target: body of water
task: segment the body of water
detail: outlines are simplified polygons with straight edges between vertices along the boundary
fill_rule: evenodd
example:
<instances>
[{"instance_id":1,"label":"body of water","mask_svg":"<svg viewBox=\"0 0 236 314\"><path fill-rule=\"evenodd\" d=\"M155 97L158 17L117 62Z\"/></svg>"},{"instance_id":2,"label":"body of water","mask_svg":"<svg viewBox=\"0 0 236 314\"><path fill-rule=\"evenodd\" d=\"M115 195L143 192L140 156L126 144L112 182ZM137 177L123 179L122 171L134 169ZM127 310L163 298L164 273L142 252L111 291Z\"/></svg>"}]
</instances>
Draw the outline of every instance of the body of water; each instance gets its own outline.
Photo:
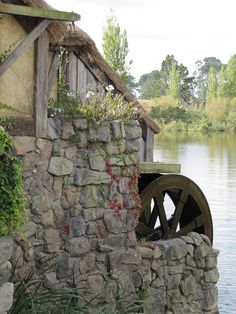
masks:
<instances>
[{"instance_id":1,"label":"body of water","mask_svg":"<svg viewBox=\"0 0 236 314\"><path fill-rule=\"evenodd\" d=\"M220 275L220 279L218 284L220 313L225 314L232 314L236 313L236 135L230 134L209 134L185 133L166 133L163 131L156 136L154 152L154 161L181 163L181 174L190 178L199 185L208 200L211 210L214 228L214 241L213 246L221 251L218 257L218 267Z\"/></svg>"}]
</instances>

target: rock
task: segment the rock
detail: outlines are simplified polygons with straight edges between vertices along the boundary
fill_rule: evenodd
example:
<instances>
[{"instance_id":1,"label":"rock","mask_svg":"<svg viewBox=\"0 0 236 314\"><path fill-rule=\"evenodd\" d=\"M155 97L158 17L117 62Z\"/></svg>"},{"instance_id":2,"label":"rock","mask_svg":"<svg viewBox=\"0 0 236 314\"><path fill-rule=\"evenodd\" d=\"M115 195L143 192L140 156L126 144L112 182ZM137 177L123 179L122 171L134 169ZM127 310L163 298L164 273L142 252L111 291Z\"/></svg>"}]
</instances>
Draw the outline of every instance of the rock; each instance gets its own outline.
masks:
<instances>
[{"instance_id":1,"label":"rock","mask_svg":"<svg viewBox=\"0 0 236 314\"><path fill-rule=\"evenodd\" d=\"M71 237L75 237L80 236L85 234L86 226L86 224L82 217L78 216L80 217L74 217L70 219L69 227L70 231L70 233Z\"/></svg>"},{"instance_id":2,"label":"rock","mask_svg":"<svg viewBox=\"0 0 236 314\"><path fill-rule=\"evenodd\" d=\"M188 297L189 295L193 295L192 296L196 294L197 286L196 280L191 274L189 275L181 281L180 287L181 291L182 292L184 296Z\"/></svg>"},{"instance_id":3,"label":"rock","mask_svg":"<svg viewBox=\"0 0 236 314\"><path fill-rule=\"evenodd\" d=\"M14 286L13 283L8 282L0 286L0 313L8 312L7 311L11 308L13 301Z\"/></svg>"},{"instance_id":4,"label":"rock","mask_svg":"<svg viewBox=\"0 0 236 314\"><path fill-rule=\"evenodd\" d=\"M164 241L159 241L158 245L162 250L163 253L163 257L167 259L168 260L178 260L186 256L187 254L187 248L186 243L181 239L179 239L175 238L177 239L172 239Z\"/></svg>"},{"instance_id":5,"label":"rock","mask_svg":"<svg viewBox=\"0 0 236 314\"><path fill-rule=\"evenodd\" d=\"M93 297L96 296L96 299L100 299L104 300L105 298L105 282L102 276L103 275L92 275L88 276L88 282L91 293L91 294Z\"/></svg>"},{"instance_id":6,"label":"rock","mask_svg":"<svg viewBox=\"0 0 236 314\"><path fill-rule=\"evenodd\" d=\"M51 273L46 273L44 277L43 284L45 288L50 289L55 288L56 286L59 282L56 276L56 273L54 272L49 272Z\"/></svg>"},{"instance_id":7,"label":"rock","mask_svg":"<svg viewBox=\"0 0 236 314\"><path fill-rule=\"evenodd\" d=\"M13 239L9 236L3 236L5 237L0 237L0 253L1 251L0 258L0 267L1 265L1 264L9 260L10 260L11 257L13 253Z\"/></svg>"},{"instance_id":8,"label":"rock","mask_svg":"<svg viewBox=\"0 0 236 314\"><path fill-rule=\"evenodd\" d=\"M111 179L107 172L95 171L84 168L77 168L75 172L74 180L74 184L77 186L82 186L92 184L97 185L109 183Z\"/></svg>"},{"instance_id":9,"label":"rock","mask_svg":"<svg viewBox=\"0 0 236 314\"><path fill-rule=\"evenodd\" d=\"M60 251L61 243L61 239L60 239L58 230L48 229L49 230L45 230L43 237L46 243L45 250L46 252L51 253Z\"/></svg>"},{"instance_id":10,"label":"rock","mask_svg":"<svg viewBox=\"0 0 236 314\"><path fill-rule=\"evenodd\" d=\"M77 147L80 148L86 148L88 144L87 135L85 131L81 131L77 132L77 133L75 141Z\"/></svg>"},{"instance_id":11,"label":"rock","mask_svg":"<svg viewBox=\"0 0 236 314\"><path fill-rule=\"evenodd\" d=\"M76 237L78 238L73 238L67 241L66 246L67 251L71 254L70 255L75 257L77 256L81 256L89 252L90 250L90 244L88 239L84 237Z\"/></svg>"},{"instance_id":12,"label":"rock","mask_svg":"<svg viewBox=\"0 0 236 314\"><path fill-rule=\"evenodd\" d=\"M46 159L49 159L50 155L51 157L52 147L52 143L48 140L40 138L37 138L36 145L36 147L40 150L40 154Z\"/></svg>"},{"instance_id":13,"label":"rock","mask_svg":"<svg viewBox=\"0 0 236 314\"><path fill-rule=\"evenodd\" d=\"M180 284L181 278L182 277L181 274L175 274L177 275L167 276L165 279L165 283L167 286L167 290L169 290L178 289ZM162 284L163 286L164 284L163 280L162 282L161 280Z\"/></svg>"},{"instance_id":14,"label":"rock","mask_svg":"<svg viewBox=\"0 0 236 314\"><path fill-rule=\"evenodd\" d=\"M70 278L73 274L74 279L78 276L79 270L79 260L72 257L67 253L63 253L62 257L61 255L61 260L58 265L56 275L59 280L64 279L68 280L68 278Z\"/></svg>"},{"instance_id":15,"label":"rock","mask_svg":"<svg viewBox=\"0 0 236 314\"><path fill-rule=\"evenodd\" d=\"M10 261L7 261L5 262L0 265L0 285L6 283L9 279L11 275L12 265Z\"/></svg>"},{"instance_id":16,"label":"rock","mask_svg":"<svg viewBox=\"0 0 236 314\"><path fill-rule=\"evenodd\" d=\"M28 223L24 225L24 231L25 235L28 239L32 237L36 234L37 229L37 225L34 222L30 221Z\"/></svg>"},{"instance_id":17,"label":"rock","mask_svg":"<svg viewBox=\"0 0 236 314\"><path fill-rule=\"evenodd\" d=\"M54 217L53 212L52 210L48 210L48 211L43 212L41 217L41 221L42 225L46 228L48 227L52 227L54 224Z\"/></svg>"},{"instance_id":18,"label":"rock","mask_svg":"<svg viewBox=\"0 0 236 314\"><path fill-rule=\"evenodd\" d=\"M80 130L84 130L88 128L88 123L86 119L75 119L77 120L73 120L73 124L76 129Z\"/></svg>"},{"instance_id":19,"label":"rock","mask_svg":"<svg viewBox=\"0 0 236 314\"><path fill-rule=\"evenodd\" d=\"M140 141L139 139L135 139L133 140L126 140L125 145L125 151L128 153L138 152L140 149Z\"/></svg>"},{"instance_id":20,"label":"rock","mask_svg":"<svg viewBox=\"0 0 236 314\"><path fill-rule=\"evenodd\" d=\"M125 140L121 139L123 140L120 140L116 142L108 142L106 146L106 150L109 155L116 155L121 154L125 152L125 146L126 148Z\"/></svg>"},{"instance_id":21,"label":"rock","mask_svg":"<svg viewBox=\"0 0 236 314\"><path fill-rule=\"evenodd\" d=\"M15 136L13 139L15 154L18 155L23 155L27 153L35 150L35 139L34 137L22 136Z\"/></svg>"},{"instance_id":22,"label":"rock","mask_svg":"<svg viewBox=\"0 0 236 314\"><path fill-rule=\"evenodd\" d=\"M91 142L100 141L98 142L103 142L105 143L110 141L111 139L110 129L109 127L104 125L104 126L99 127L95 128L90 128L89 131L89 139Z\"/></svg>"},{"instance_id":23,"label":"rock","mask_svg":"<svg viewBox=\"0 0 236 314\"><path fill-rule=\"evenodd\" d=\"M77 152L77 148L74 146L70 147L65 149L65 157L70 160L74 160L76 156Z\"/></svg>"},{"instance_id":24,"label":"rock","mask_svg":"<svg viewBox=\"0 0 236 314\"><path fill-rule=\"evenodd\" d=\"M205 282L210 283L217 283L217 282L219 278L219 274L217 269L211 269L213 270L206 271L204 274L204 278Z\"/></svg>"},{"instance_id":25,"label":"rock","mask_svg":"<svg viewBox=\"0 0 236 314\"><path fill-rule=\"evenodd\" d=\"M118 140L116 139L120 139L124 137L125 136L124 123L119 121L113 121L109 124L111 125L112 138Z\"/></svg>"},{"instance_id":26,"label":"rock","mask_svg":"<svg viewBox=\"0 0 236 314\"><path fill-rule=\"evenodd\" d=\"M194 257L197 259L201 259L205 257L210 253L211 247L210 247L204 242L202 242L201 245L198 246L195 250Z\"/></svg>"},{"instance_id":27,"label":"rock","mask_svg":"<svg viewBox=\"0 0 236 314\"><path fill-rule=\"evenodd\" d=\"M83 208L98 207L103 207L106 202L105 200L107 200L108 196L108 187L101 185L102 186L89 185L84 187L83 187L81 191L80 203Z\"/></svg>"},{"instance_id":28,"label":"rock","mask_svg":"<svg viewBox=\"0 0 236 314\"><path fill-rule=\"evenodd\" d=\"M62 130L61 121L57 118L48 118L48 138L53 139L51 140L59 139L61 135Z\"/></svg>"},{"instance_id":29,"label":"rock","mask_svg":"<svg viewBox=\"0 0 236 314\"><path fill-rule=\"evenodd\" d=\"M204 311L208 311L215 310L217 307L218 295L218 291L216 286L213 286L213 287L204 291L204 302L203 307Z\"/></svg>"},{"instance_id":30,"label":"rock","mask_svg":"<svg viewBox=\"0 0 236 314\"><path fill-rule=\"evenodd\" d=\"M92 253L85 256L83 256L79 263L79 266L81 274L84 275L84 274L93 272L95 268L95 253Z\"/></svg>"},{"instance_id":31,"label":"rock","mask_svg":"<svg viewBox=\"0 0 236 314\"><path fill-rule=\"evenodd\" d=\"M140 126L138 122L137 121L133 121L135 122L126 123L124 127L125 129L125 138L128 140L140 138L142 135L142 131Z\"/></svg>"},{"instance_id":32,"label":"rock","mask_svg":"<svg viewBox=\"0 0 236 314\"><path fill-rule=\"evenodd\" d=\"M106 169L105 163L104 159L100 156L93 156L89 158L89 161L90 167L92 170L105 171Z\"/></svg>"},{"instance_id":33,"label":"rock","mask_svg":"<svg viewBox=\"0 0 236 314\"><path fill-rule=\"evenodd\" d=\"M137 249L139 253L140 255L141 253L142 258L151 259L152 257L152 249L146 247L138 246Z\"/></svg>"},{"instance_id":34,"label":"rock","mask_svg":"<svg viewBox=\"0 0 236 314\"><path fill-rule=\"evenodd\" d=\"M105 238L99 238L98 241L98 246L97 244L98 251L103 252L107 252L112 251L118 248L124 247L125 242L125 238L124 234L118 234L114 235L109 235Z\"/></svg>"},{"instance_id":35,"label":"rock","mask_svg":"<svg viewBox=\"0 0 236 314\"><path fill-rule=\"evenodd\" d=\"M52 157L49 164L48 171L48 172L57 176L62 176L71 174L73 170L73 162L65 158L61 157Z\"/></svg>"},{"instance_id":36,"label":"rock","mask_svg":"<svg viewBox=\"0 0 236 314\"><path fill-rule=\"evenodd\" d=\"M120 210L118 215L115 214L114 210L105 210L104 215L104 219L103 217L104 224L107 230L112 233L119 233L126 232L127 230L127 211L125 210Z\"/></svg>"},{"instance_id":37,"label":"rock","mask_svg":"<svg viewBox=\"0 0 236 314\"><path fill-rule=\"evenodd\" d=\"M90 208L92 209L86 208L88 209L83 209L81 212L82 216L86 222L92 221L102 218L104 214L104 209L102 208Z\"/></svg>"},{"instance_id":38,"label":"rock","mask_svg":"<svg viewBox=\"0 0 236 314\"><path fill-rule=\"evenodd\" d=\"M75 133L71 122L63 122L62 131L61 138L64 139L68 139L75 135Z\"/></svg>"}]
</instances>

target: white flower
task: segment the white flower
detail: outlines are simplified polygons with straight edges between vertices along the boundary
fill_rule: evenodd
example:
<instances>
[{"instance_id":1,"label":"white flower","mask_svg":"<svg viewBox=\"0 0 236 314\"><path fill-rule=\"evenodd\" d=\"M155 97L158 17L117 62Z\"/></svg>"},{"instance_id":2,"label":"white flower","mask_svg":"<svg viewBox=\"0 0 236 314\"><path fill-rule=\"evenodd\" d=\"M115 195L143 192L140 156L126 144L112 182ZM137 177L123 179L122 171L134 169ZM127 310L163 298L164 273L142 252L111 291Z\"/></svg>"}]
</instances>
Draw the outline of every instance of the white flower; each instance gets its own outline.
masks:
<instances>
[{"instance_id":1,"label":"white flower","mask_svg":"<svg viewBox=\"0 0 236 314\"><path fill-rule=\"evenodd\" d=\"M90 91L88 91L86 95L86 99L90 98L90 97L95 95L94 92Z\"/></svg>"},{"instance_id":2,"label":"white flower","mask_svg":"<svg viewBox=\"0 0 236 314\"><path fill-rule=\"evenodd\" d=\"M114 90L114 86L112 85L108 85L106 88L107 91L110 92Z\"/></svg>"}]
</instances>

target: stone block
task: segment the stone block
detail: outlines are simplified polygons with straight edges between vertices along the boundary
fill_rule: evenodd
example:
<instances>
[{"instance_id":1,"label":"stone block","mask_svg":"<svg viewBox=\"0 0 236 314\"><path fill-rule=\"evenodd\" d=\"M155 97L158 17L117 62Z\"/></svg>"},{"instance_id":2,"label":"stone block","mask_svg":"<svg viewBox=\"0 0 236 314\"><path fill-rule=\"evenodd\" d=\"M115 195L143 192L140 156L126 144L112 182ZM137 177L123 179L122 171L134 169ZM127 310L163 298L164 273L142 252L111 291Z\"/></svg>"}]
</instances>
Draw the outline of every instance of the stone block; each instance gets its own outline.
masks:
<instances>
[{"instance_id":1,"label":"stone block","mask_svg":"<svg viewBox=\"0 0 236 314\"><path fill-rule=\"evenodd\" d=\"M5 237L0 237L0 253L1 251L0 258L0 267L1 265L1 264L6 262L6 261L10 260L11 257L13 253L13 239L9 236L3 236Z\"/></svg>"},{"instance_id":2,"label":"stone block","mask_svg":"<svg viewBox=\"0 0 236 314\"><path fill-rule=\"evenodd\" d=\"M217 283L217 282L219 278L219 274L217 269L211 269L213 270L206 271L204 274L204 278L205 282L210 283Z\"/></svg>"},{"instance_id":3,"label":"stone block","mask_svg":"<svg viewBox=\"0 0 236 314\"><path fill-rule=\"evenodd\" d=\"M14 286L13 283L8 282L0 286L0 313L3 313L8 311L12 307L13 301Z\"/></svg>"},{"instance_id":4,"label":"stone block","mask_svg":"<svg viewBox=\"0 0 236 314\"><path fill-rule=\"evenodd\" d=\"M111 179L107 172L95 171L84 168L77 168L75 172L74 180L74 184L77 186L83 186L91 184L96 185L104 184L109 183Z\"/></svg>"},{"instance_id":5,"label":"stone block","mask_svg":"<svg viewBox=\"0 0 236 314\"><path fill-rule=\"evenodd\" d=\"M97 186L93 185L90 185L83 187L81 191L80 202L80 203L83 208L87 208L102 207L106 204L106 200L108 199L109 187L104 185Z\"/></svg>"},{"instance_id":6,"label":"stone block","mask_svg":"<svg viewBox=\"0 0 236 314\"><path fill-rule=\"evenodd\" d=\"M89 158L89 164L91 169L94 170L100 171L104 171L106 170L105 161L101 156L93 156Z\"/></svg>"},{"instance_id":7,"label":"stone block","mask_svg":"<svg viewBox=\"0 0 236 314\"><path fill-rule=\"evenodd\" d=\"M65 157L70 160L74 160L76 156L77 152L77 148L74 146L70 147L65 149Z\"/></svg>"},{"instance_id":8,"label":"stone block","mask_svg":"<svg viewBox=\"0 0 236 314\"><path fill-rule=\"evenodd\" d=\"M81 130L86 130L88 127L88 123L86 119L76 119L74 120L73 121L73 125L76 129Z\"/></svg>"},{"instance_id":9,"label":"stone block","mask_svg":"<svg viewBox=\"0 0 236 314\"><path fill-rule=\"evenodd\" d=\"M142 131L140 126L138 122L136 121L128 123L127 122L124 126L125 130L125 138L128 140L140 138L142 135Z\"/></svg>"},{"instance_id":10,"label":"stone block","mask_svg":"<svg viewBox=\"0 0 236 314\"><path fill-rule=\"evenodd\" d=\"M81 256L89 252L90 252L90 244L88 238L84 237L77 237L71 239L66 242L66 248L70 255L74 257Z\"/></svg>"},{"instance_id":11,"label":"stone block","mask_svg":"<svg viewBox=\"0 0 236 314\"><path fill-rule=\"evenodd\" d=\"M62 176L71 174L73 170L73 162L65 158L61 157L52 157L49 164L48 171L50 173L57 176Z\"/></svg>"},{"instance_id":12,"label":"stone block","mask_svg":"<svg viewBox=\"0 0 236 314\"><path fill-rule=\"evenodd\" d=\"M116 142L111 142L107 143L106 148L107 153L110 155L116 155L121 154L125 152L126 145L125 140L121 139L123 140L120 140Z\"/></svg>"},{"instance_id":13,"label":"stone block","mask_svg":"<svg viewBox=\"0 0 236 314\"><path fill-rule=\"evenodd\" d=\"M1 264L0 265L0 285L6 283L10 277L11 275L12 265L10 261L7 261Z\"/></svg>"},{"instance_id":14,"label":"stone block","mask_svg":"<svg viewBox=\"0 0 236 314\"><path fill-rule=\"evenodd\" d=\"M85 222L81 216L77 216L79 217L73 217L70 219L69 228L70 235L71 237L75 237L80 236L85 234L86 227L86 223Z\"/></svg>"},{"instance_id":15,"label":"stone block","mask_svg":"<svg viewBox=\"0 0 236 314\"><path fill-rule=\"evenodd\" d=\"M36 143L36 147L40 150L40 154L44 157L43 158L47 159L51 156L52 148L52 143L48 140L40 138L37 138Z\"/></svg>"},{"instance_id":16,"label":"stone block","mask_svg":"<svg viewBox=\"0 0 236 314\"><path fill-rule=\"evenodd\" d=\"M75 135L75 134L72 123L70 122L63 122L62 128L62 132L61 137L63 139L68 139Z\"/></svg>"},{"instance_id":17,"label":"stone block","mask_svg":"<svg viewBox=\"0 0 236 314\"><path fill-rule=\"evenodd\" d=\"M16 155L23 155L29 152L31 152L35 150L35 137L23 136L16 136L13 138L14 150Z\"/></svg>"},{"instance_id":18,"label":"stone block","mask_svg":"<svg viewBox=\"0 0 236 314\"><path fill-rule=\"evenodd\" d=\"M47 231L46 229L43 235L43 238L46 243L45 247L45 251L49 253L59 252L60 250L61 245L61 241L58 230L48 229Z\"/></svg>"},{"instance_id":19,"label":"stone block","mask_svg":"<svg viewBox=\"0 0 236 314\"><path fill-rule=\"evenodd\" d=\"M216 286L213 286L212 288L205 290L204 291L204 302L203 307L204 311L208 311L215 310L217 308L218 298L218 290Z\"/></svg>"},{"instance_id":20,"label":"stone block","mask_svg":"<svg viewBox=\"0 0 236 314\"><path fill-rule=\"evenodd\" d=\"M187 248L186 243L181 239L179 239L175 238L177 239L172 239L164 241L159 241L158 244L160 247L162 251L163 255L164 258L168 260L178 260L186 256L188 252L187 253Z\"/></svg>"},{"instance_id":21,"label":"stone block","mask_svg":"<svg viewBox=\"0 0 236 314\"><path fill-rule=\"evenodd\" d=\"M116 139L120 139L124 137L125 136L124 123L119 121L113 121L109 124L111 125L112 138L118 140Z\"/></svg>"},{"instance_id":22,"label":"stone block","mask_svg":"<svg viewBox=\"0 0 236 314\"><path fill-rule=\"evenodd\" d=\"M118 215L115 214L114 210L105 210L104 215L104 219L103 217L104 224L107 230L112 233L118 233L127 232L127 211L125 210L120 210Z\"/></svg>"},{"instance_id":23,"label":"stone block","mask_svg":"<svg viewBox=\"0 0 236 314\"><path fill-rule=\"evenodd\" d=\"M62 130L62 127L60 119L56 118L48 118L48 133L47 131L48 138L53 140L58 139L60 138Z\"/></svg>"},{"instance_id":24,"label":"stone block","mask_svg":"<svg viewBox=\"0 0 236 314\"><path fill-rule=\"evenodd\" d=\"M125 243L125 235L123 234L117 234L113 235L108 235L107 237L103 238L99 238L98 241L97 247L98 251L103 252L109 252L114 250L118 248L124 247Z\"/></svg>"}]
</instances>

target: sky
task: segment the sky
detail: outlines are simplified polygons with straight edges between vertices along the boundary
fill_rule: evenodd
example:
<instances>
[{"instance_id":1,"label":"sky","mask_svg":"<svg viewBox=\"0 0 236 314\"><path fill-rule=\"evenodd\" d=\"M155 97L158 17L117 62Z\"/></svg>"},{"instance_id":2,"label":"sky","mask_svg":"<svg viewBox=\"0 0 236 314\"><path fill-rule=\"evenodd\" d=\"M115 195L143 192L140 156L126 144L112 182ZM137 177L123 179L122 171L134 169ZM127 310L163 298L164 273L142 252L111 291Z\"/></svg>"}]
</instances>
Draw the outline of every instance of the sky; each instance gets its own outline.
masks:
<instances>
[{"instance_id":1,"label":"sky","mask_svg":"<svg viewBox=\"0 0 236 314\"><path fill-rule=\"evenodd\" d=\"M121 29L126 29L129 46L129 54L127 60L133 60L131 67L131 74L138 80L141 75L156 70L160 69L161 63L165 58L167 54L173 54L178 62L183 64L188 67L190 74L195 70L195 62L204 58L213 56L218 58L225 64L232 55L236 53L236 0L120 0L45 0L56 9L67 11L73 11L81 15L81 20L75 23L81 28L94 40L101 53L102 51L102 36L107 17L111 8L116 16Z\"/></svg>"}]
</instances>

